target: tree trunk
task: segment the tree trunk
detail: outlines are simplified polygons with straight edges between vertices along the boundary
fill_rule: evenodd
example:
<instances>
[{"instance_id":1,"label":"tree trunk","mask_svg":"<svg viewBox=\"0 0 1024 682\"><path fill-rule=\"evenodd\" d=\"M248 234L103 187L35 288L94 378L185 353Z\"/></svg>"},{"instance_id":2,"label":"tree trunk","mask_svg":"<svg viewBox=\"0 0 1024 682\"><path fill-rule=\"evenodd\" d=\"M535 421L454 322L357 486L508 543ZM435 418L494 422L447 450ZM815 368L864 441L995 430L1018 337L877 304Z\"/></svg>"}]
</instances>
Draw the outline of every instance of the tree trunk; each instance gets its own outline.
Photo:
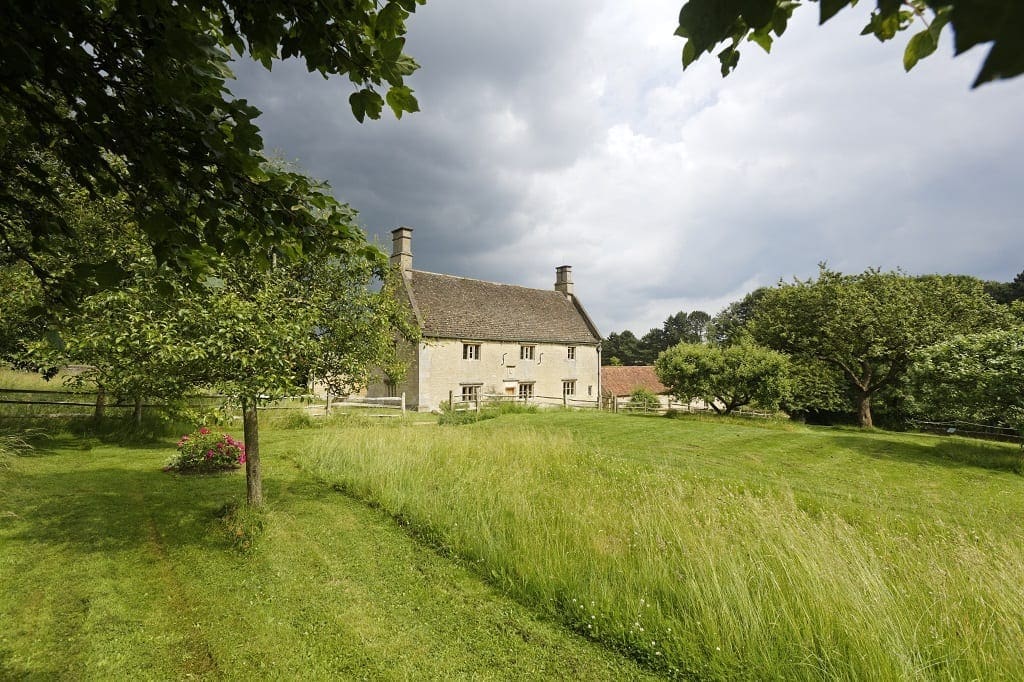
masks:
<instances>
[{"instance_id":1,"label":"tree trunk","mask_svg":"<svg viewBox=\"0 0 1024 682\"><path fill-rule=\"evenodd\" d=\"M137 395L134 399L134 407L133 416L136 427L141 427L142 421L142 415L143 409L142 404L142 397Z\"/></svg>"},{"instance_id":2,"label":"tree trunk","mask_svg":"<svg viewBox=\"0 0 1024 682\"><path fill-rule=\"evenodd\" d=\"M242 397L244 440L246 455L247 502L250 506L259 507L263 505L261 470L260 464L257 401L252 398Z\"/></svg>"},{"instance_id":3,"label":"tree trunk","mask_svg":"<svg viewBox=\"0 0 1024 682\"><path fill-rule=\"evenodd\" d=\"M106 395L104 386L102 384L98 384L97 389L97 394L94 412L94 420L99 421L103 419L105 415Z\"/></svg>"},{"instance_id":4,"label":"tree trunk","mask_svg":"<svg viewBox=\"0 0 1024 682\"><path fill-rule=\"evenodd\" d=\"M863 391L859 396L858 403L859 411L858 409L859 422L861 427L872 428L873 424L871 410L871 394Z\"/></svg>"}]
</instances>

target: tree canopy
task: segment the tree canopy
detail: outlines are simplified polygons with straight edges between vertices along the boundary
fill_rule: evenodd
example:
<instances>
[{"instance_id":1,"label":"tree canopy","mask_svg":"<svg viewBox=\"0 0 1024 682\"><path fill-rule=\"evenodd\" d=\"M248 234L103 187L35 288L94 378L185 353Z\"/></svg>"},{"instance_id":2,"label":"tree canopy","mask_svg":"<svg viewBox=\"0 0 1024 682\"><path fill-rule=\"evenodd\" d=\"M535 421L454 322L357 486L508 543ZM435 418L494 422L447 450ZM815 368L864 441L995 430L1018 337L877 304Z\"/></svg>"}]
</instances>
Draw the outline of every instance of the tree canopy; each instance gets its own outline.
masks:
<instances>
[{"instance_id":1,"label":"tree canopy","mask_svg":"<svg viewBox=\"0 0 1024 682\"><path fill-rule=\"evenodd\" d=\"M789 393L788 360L782 353L748 343L743 343L727 347L712 346L704 344L681 343L661 353L654 365L660 381L668 387L676 398L687 403L696 398L700 398L718 413L729 414L741 407L754 403L766 409L775 409Z\"/></svg>"},{"instance_id":2,"label":"tree canopy","mask_svg":"<svg viewBox=\"0 0 1024 682\"><path fill-rule=\"evenodd\" d=\"M1016 275L1012 281L1008 282L989 281L985 283L985 290L994 299L999 303L1010 304L1016 301L1024 300L1024 271Z\"/></svg>"},{"instance_id":3,"label":"tree canopy","mask_svg":"<svg viewBox=\"0 0 1024 682\"><path fill-rule=\"evenodd\" d=\"M263 400L306 391L306 378L314 376L335 394L350 393L368 380L370 372L381 367L392 376L400 376L403 369L397 359L393 341L399 336L417 338L394 294L394 277L383 253L373 248L360 248L340 257L327 250L307 251L303 258L272 267L268 273L240 264L218 268L206 286L185 286L175 277L162 277L143 261L134 266L132 278L116 288L97 291L72 310L61 311L51 327L59 332L59 344L36 343L38 356L56 364L89 364L85 378L94 379L102 391L134 397L138 404L143 396L175 400L190 391L214 389L237 400L242 405L249 503L257 505L262 502L257 404ZM384 285L372 288L374 280Z\"/></svg>"},{"instance_id":4,"label":"tree canopy","mask_svg":"<svg viewBox=\"0 0 1024 682\"><path fill-rule=\"evenodd\" d=\"M907 72L921 59L937 50L940 35L947 24L953 28L955 54L959 55L977 45L992 43L973 86L998 79L1013 78L1024 71L1024 5L1019 0L878 0L861 35L872 35L881 41L890 40L903 30L917 30L906 45L903 60ZM684 69L700 57L724 44L718 55L724 77L738 66L741 42L751 41L769 53L774 40L784 33L794 11L803 4L800 0L688 0L681 9L676 34L686 39L681 55ZM819 22L823 24L844 8L855 5L858 0L817 0L819 7Z\"/></svg>"},{"instance_id":5,"label":"tree canopy","mask_svg":"<svg viewBox=\"0 0 1024 682\"><path fill-rule=\"evenodd\" d=\"M1005 424L1024 429L1024 328L1017 328L957 336L919 351L910 374L910 379L919 408L932 417Z\"/></svg>"},{"instance_id":6,"label":"tree canopy","mask_svg":"<svg viewBox=\"0 0 1024 682\"><path fill-rule=\"evenodd\" d=\"M59 253L62 242L75 233L63 210L69 183L97 197L123 193L157 262L198 277L216 254L249 258L265 267L271 254L282 260L298 256L310 245L314 222L329 226L341 243L357 238L345 213L324 212L333 200L319 193L304 175L266 167L255 119L260 112L244 100L234 98L227 87L231 54L249 56L269 68L275 59L301 57L310 71L347 77L355 88L349 103L357 120L379 117L386 103L398 117L419 108L404 80L418 65L403 53L406 18L422 0L357 0L321 2L222 0L211 4L166 0L110 2L103 0L17 0L6 4L0 28L0 202L0 258L27 262L50 290L67 300L78 295L81 281L93 275L115 281L124 275L111 260L82 262L79 270L54 275L45 263L47 254ZM59 170L47 162L47 154L61 162Z\"/></svg>"},{"instance_id":7,"label":"tree canopy","mask_svg":"<svg viewBox=\"0 0 1024 682\"><path fill-rule=\"evenodd\" d=\"M694 343L703 342L707 337L707 331L711 316L700 310L691 312L681 311L667 317L661 328L652 328L639 340L631 330L625 330L620 333L611 332L602 344L602 356L607 364L640 365L652 365L660 353L681 342Z\"/></svg>"},{"instance_id":8,"label":"tree canopy","mask_svg":"<svg viewBox=\"0 0 1024 682\"><path fill-rule=\"evenodd\" d=\"M858 275L845 275L829 270L823 266L816 280L797 281L766 290L758 304L751 324L753 337L760 343L795 356L824 362L841 372L857 397L860 424L872 426L871 400L880 390L894 385L905 377L915 352L957 334L985 331L1007 324L1010 316L1005 307L997 305L984 291L982 282L969 277L939 276L910 277L902 273L870 270Z\"/></svg>"}]
</instances>

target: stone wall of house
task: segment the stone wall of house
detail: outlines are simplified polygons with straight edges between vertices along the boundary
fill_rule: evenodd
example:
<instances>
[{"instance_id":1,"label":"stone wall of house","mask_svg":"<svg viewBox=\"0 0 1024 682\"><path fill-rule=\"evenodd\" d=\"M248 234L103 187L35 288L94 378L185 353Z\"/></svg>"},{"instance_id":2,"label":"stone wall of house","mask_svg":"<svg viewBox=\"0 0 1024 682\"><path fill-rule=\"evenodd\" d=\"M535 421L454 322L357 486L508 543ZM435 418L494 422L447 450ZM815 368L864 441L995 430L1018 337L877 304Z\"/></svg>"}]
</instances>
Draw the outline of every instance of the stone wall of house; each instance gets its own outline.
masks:
<instances>
[{"instance_id":1,"label":"stone wall of house","mask_svg":"<svg viewBox=\"0 0 1024 682\"><path fill-rule=\"evenodd\" d=\"M367 397L396 397L405 392L407 406L412 409L416 409L417 397L419 390L419 378L417 360L417 345L400 339L397 343L397 355L399 360L406 368L404 376L399 380L390 385L388 377L380 370L376 370L366 390Z\"/></svg>"},{"instance_id":2,"label":"stone wall of house","mask_svg":"<svg viewBox=\"0 0 1024 682\"><path fill-rule=\"evenodd\" d=\"M520 384L532 385L531 403L562 404L563 381L575 381L573 398L581 402L588 401L596 403L599 393L599 358L596 345L573 345L575 358L569 358L569 344L492 342L470 340L426 339L420 343L419 360L415 369L419 392L407 391L407 401L421 411L435 410L453 394L457 402L464 394L464 387L476 386L481 396L520 396ZM479 358L467 359L464 348L467 344L479 347ZM532 347L532 358L523 356L523 346Z\"/></svg>"}]
</instances>

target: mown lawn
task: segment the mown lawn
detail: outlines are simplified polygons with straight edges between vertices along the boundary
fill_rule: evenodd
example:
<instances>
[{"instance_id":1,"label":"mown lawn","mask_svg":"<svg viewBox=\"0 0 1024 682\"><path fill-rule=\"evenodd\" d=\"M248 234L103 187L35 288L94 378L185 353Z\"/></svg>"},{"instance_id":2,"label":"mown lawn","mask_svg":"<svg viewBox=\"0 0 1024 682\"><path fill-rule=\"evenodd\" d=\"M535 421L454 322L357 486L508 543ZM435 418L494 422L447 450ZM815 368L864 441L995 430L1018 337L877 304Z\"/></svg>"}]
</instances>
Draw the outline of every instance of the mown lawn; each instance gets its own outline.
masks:
<instances>
[{"instance_id":1,"label":"mown lawn","mask_svg":"<svg viewBox=\"0 0 1024 682\"><path fill-rule=\"evenodd\" d=\"M1019 447L954 438L709 419L668 419L555 412L532 415L509 415L471 425L440 427L395 423L276 433L268 438L269 448L290 458L319 479L389 512L422 539L475 565L479 573L521 603L666 674L697 679L1019 679L1024 676L1024 488Z\"/></svg>"},{"instance_id":2,"label":"mown lawn","mask_svg":"<svg viewBox=\"0 0 1024 682\"><path fill-rule=\"evenodd\" d=\"M239 551L215 512L244 494L244 474L183 477L159 471L174 446L119 447L88 439L60 436L40 443L33 456L8 458L0 479L0 679L567 679L628 679L646 676L633 662L572 633L501 594L464 565L416 541L389 517L333 490L279 455L280 446L265 448L266 530L249 551ZM295 439L301 432L280 433L277 442Z\"/></svg>"}]
</instances>

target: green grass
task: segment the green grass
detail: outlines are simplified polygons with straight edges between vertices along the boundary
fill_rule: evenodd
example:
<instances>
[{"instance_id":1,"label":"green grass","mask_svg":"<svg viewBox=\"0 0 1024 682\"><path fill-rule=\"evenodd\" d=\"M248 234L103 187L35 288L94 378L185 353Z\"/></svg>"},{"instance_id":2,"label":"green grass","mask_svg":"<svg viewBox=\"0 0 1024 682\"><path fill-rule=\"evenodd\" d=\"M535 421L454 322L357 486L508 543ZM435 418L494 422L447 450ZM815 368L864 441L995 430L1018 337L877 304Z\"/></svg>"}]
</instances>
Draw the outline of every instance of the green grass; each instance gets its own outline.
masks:
<instances>
[{"instance_id":1,"label":"green grass","mask_svg":"<svg viewBox=\"0 0 1024 682\"><path fill-rule=\"evenodd\" d=\"M67 375L60 373L47 382L39 373L21 371L0 367L0 388L11 389L63 391L65 387L64 381Z\"/></svg>"},{"instance_id":2,"label":"green grass","mask_svg":"<svg viewBox=\"0 0 1024 682\"><path fill-rule=\"evenodd\" d=\"M419 537L477 567L479 573L521 603L664 673L702 679L1019 679L1024 672L1024 477L1007 469L1020 469L1020 448L1001 444L928 436L713 419L650 419L601 414L553 412L535 415L510 415L453 429L395 423L292 433L267 439L318 478L391 513Z\"/></svg>"},{"instance_id":3,"label":"green grass","mask_svg":"<svg viewBox=\"0 0 1024 682\"><path fill-rule=\"evenodd\" d=\"M646 675L634 663L543 619L501 594L464 566L413 540L392 518L338 493L276 455L280 448L265 447L265 484L269 508L257 516L225 504L242 496L245 480L240 472L208 477L178 476L158 470L174 451L169 442L123 448L92 437L62 434L36 443L31 456L11 458L0 481L0 679L296 679L632 679ZM282 430L277 437L285 440L303 432ZM241 552L240 536L254 543Z\"/></svg>"}]
</instances>

